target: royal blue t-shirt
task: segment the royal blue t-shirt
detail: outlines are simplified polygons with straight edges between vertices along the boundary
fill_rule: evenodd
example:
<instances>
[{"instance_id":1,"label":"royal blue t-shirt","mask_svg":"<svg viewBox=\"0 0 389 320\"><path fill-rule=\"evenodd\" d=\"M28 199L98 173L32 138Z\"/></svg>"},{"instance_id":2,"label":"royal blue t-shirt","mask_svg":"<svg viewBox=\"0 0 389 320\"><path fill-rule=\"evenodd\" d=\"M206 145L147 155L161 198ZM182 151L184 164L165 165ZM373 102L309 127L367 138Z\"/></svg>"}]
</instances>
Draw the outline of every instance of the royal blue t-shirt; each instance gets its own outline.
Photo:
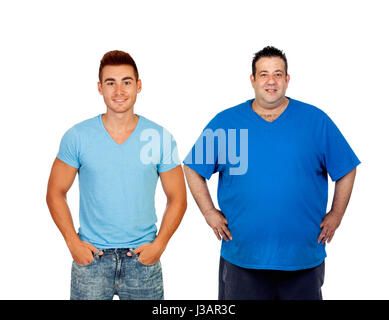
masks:
<instances>
[{"instance_id":1,"label":"royal blue t-shirt","mask_svg":"<svg viewBox=\"0 0 389 320\"><path fill-rule=\"evenodd\" d=\"M257 269L288 270L296 270L314 267L322 263L326 256L325 245L319 244L320 225L326 213L328 194L327 173L334 182L341 178L356 167L360 162L337 127L323 111L311 105L289 98L289 104L282 114L273 122L268 122L252 110L253 99L223 111L216 115L206 127L184 162L188 166L208 180L214 173L219 172L218 195L219 206L226 218L233 239L227 242L222 240L221 255L225 260L242 267Z\"/></svg>"},{"instance_id":2,"label":"royal blue t-shirt","mask_svg":"<svg viewBox=\"0 0 389 320\"><path fill-rule=\"evenodd\" d=\"M62 161L71 166L78 169L80 198L79 215L80 228L78 232L81 240L89 242L99 249L110 248L135 248L145 243L150 243L155 239L157 230L156 224L157 220L154 203L155 193L159 173L168 171L176 167L180 164L175 140L169 132L154 122L140 115L136 127L129 138L120 145L115 142L105 128L100 115L77 124L68 130L63 136L57 157Z\"/></svg>"}]
</instances>

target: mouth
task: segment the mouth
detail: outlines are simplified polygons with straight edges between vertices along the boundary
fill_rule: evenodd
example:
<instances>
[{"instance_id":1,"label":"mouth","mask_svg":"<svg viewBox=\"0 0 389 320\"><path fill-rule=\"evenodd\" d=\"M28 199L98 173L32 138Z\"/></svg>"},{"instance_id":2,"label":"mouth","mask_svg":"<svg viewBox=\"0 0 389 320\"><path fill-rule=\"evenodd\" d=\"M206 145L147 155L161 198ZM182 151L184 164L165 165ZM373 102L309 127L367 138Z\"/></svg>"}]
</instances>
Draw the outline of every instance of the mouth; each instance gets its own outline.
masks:
<instances>
[{"instance_id":1,"label":"mouth","mask_svg":"<svg viewBox=\"0 0 389 320\"><path fill-rule=\"evenodd\" d=\"M116 103L120 104L125 102L127 99L113 99L113 102Z\"/></svg>"},{"instance_id":2,"label":"mouth","mask_svg":"<svg viewBox=\"0 0 389 320\"><path fill-rule=\"evenodd\" d=\"M265 90L268 94L272 94L271 95L276 93L278 90L276 89L265 89Z\"/></svg>"}]
</instances>

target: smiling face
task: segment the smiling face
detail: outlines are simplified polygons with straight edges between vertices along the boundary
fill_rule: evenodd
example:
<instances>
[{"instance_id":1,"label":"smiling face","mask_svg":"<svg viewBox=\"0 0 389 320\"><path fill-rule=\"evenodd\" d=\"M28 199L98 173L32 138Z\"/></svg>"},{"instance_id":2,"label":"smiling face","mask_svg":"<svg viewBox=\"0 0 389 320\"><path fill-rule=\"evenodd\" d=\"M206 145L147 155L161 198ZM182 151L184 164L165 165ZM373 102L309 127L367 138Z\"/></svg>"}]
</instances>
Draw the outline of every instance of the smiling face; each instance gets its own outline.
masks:
<instances>
[{"instance_id":1,"label":"smiling face","mask_svg":"<svg viewBox=\"0 0 389 320\"><path fill-rule=\"evenodd\" d=\"M136 101L137 95L141 90L141 80L137 78L133 67L129 65L106 65L102 70L101 80L98 84L98 90L103 97L105 104L109 110L115 113L124 113L132 110Z\"/></svg>"},{"instance_id":2,"label":"smiling face","mask_svg":"<svg viewBox=\"0 0 389 320\"><path fill-rule=\"evenodd\" d=\"M284 61L279 57L261 57L256 63L256 72L255 77L251 74L250 79L255 93L256 101L262 108L271 109L278 107L284 103L286 90L287 89L290 77L286 74Z\"/></svg>"}]
</instances>

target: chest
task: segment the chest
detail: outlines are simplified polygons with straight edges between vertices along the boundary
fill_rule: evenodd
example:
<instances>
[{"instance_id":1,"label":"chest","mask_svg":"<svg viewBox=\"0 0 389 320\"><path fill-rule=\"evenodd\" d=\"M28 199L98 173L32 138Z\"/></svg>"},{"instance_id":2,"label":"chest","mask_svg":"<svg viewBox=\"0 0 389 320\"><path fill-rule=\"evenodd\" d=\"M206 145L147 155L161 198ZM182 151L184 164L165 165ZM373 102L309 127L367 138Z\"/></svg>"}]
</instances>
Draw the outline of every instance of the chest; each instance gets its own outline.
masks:
<instances>
[{"instance_id":1,"label":"chest","mask_svg":"<svg viewBox=\"0 0 389 320\"><path fill-rule=\"evenodd\" d=\"M115 132L106 130L112 139L116 144L121 145L129 139L132 134L134 130L132 130L121 132Z\"/></svg>"},{"instance_id":2,"label":"chest","mask_svg":"<svg viewBox=\"0 0 389 320\"><path fill-rule=\"evenodd\" d=\"M80 154L79 158L81 166L79 171L80 175L91 177L109 179L113 177L124 176L128 175L142 179L148 177L154 178L157 174L157 166L153 163L142 161L141 153L144 146L140 141L127 141L126 139L124 144L115 144L106 139L95 139L89 140L89 144L84 145Z\"/></svg>"}]
</instances>

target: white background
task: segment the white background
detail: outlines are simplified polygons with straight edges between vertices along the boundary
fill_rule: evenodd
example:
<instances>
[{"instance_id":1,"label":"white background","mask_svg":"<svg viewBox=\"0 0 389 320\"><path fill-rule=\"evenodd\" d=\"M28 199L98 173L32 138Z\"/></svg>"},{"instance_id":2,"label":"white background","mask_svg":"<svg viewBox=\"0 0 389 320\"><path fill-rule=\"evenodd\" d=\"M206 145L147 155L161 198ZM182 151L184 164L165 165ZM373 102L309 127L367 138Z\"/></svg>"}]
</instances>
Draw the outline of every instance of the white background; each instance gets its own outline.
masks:
<instances>
[{"instance_id":1,"label":"white background","mask_svg":"<svg viewBox=\"0 0 389 320\"><path fill-rule=\"evenodd\" d=\"M0 5L1 48L0 53L1 122L0 129L1 148L0 299L69 299L71 257L60 233L52 221L45 202L47 180L63 134L72 125L105 111L105 106L97 88L99 61L106 51L117 49L129 52L137 62L143 86L134 111L157 122L172 132L177 141L181 158L185 156L207 122L218 112L254 97L249 78L253 54L267 45L275 45L286 52L291 78L287 96L318 106L334 120L362 162L359 168L352 197L344 219L333 240L327 247L326 276L323 292L324 299L388 299L388 192L388 106L386 94L389 74L386 1L292 1L110 1L6 1ZM188 192L188 209L181 225L171 240L162 258L166 299L217 299L217 281L220 244L205 222L192 198ZM77 179L68 195L68 201L78 228L78 183ZM159 183L156 196L156 206L160 222L165 203L164 195ZM217 175L209 183L212 194L216 195ZM332 196L333 183L328 187Z\"/></svg>"}]
</instances>

